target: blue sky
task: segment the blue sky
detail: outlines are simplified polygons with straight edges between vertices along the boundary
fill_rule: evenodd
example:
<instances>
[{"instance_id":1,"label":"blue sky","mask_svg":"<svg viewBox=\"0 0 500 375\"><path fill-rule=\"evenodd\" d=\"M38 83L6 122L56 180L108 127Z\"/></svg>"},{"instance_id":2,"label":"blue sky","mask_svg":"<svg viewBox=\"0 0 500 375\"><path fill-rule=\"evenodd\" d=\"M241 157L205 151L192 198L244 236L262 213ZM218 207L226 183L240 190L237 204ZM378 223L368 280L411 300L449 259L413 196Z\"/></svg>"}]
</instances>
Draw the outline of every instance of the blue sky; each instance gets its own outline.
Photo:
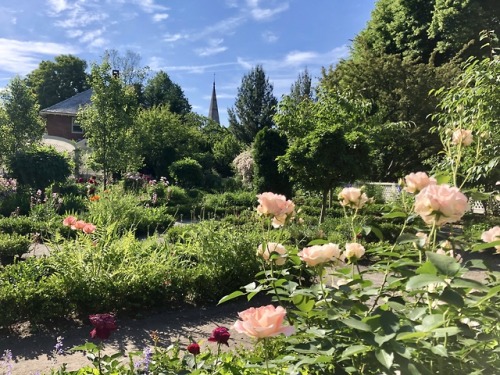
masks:
<instances>
[{"instance_id":1,"label":"blue sky","mask_svg":"<svg viewBox=\"0 0 500 375\"><path fill-rule=\"evenodd\" d=\"M0 4L0 87L4 87L17 74L23 76L36 68L42 60L51 60L59 54L73 54L91 63L99 63L105 49L115 49L124 54L128 49L139 54L142 66L148 66L154 71L165 70L173 81L181 86L194 111L204 115L208 114L212 83L215 76L221 124L227 125L227 108L233 106L242 77L258 64L262 65L278 99L289 91L298 74L307 68L313 77L320 77L321 67L328 67L349 54L349 45L356 34L364 28L377 0L2 0Z\"/></svg>"}]
</instances>

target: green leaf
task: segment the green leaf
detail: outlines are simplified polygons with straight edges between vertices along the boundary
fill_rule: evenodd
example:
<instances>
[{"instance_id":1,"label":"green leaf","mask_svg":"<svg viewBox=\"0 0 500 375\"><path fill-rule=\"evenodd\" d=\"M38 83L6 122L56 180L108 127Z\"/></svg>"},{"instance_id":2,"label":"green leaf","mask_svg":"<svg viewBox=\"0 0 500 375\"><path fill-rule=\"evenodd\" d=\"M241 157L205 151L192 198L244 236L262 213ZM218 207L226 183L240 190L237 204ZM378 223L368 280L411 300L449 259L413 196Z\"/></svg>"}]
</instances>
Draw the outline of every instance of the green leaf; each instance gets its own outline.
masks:
<instances>
[{"instance_id":1,"label":"green leaf","mask_svg":"<svg viewBox=\"0 0 500 375\"><path fill-rule=\"evenodd\" d=\"M367 324L359 320L352 318L348 318L341 321L341 322L350 327L355 329L367 332L369 332L371 331L371 327Z\"/></svg>"},{"instance_id":2,"label":"green leaf","mask_svg":"<svg viewBox=\"0 0 500 375\"><path fill-rule=\"evenodd\" d=\"M418 275L411 277L408 281L406 285L406 290L408 291L416 289L421 289L431 284L445 284L444 277L430 274L421 274L423 275Z\"/></svg>"},{"instance_id":3,"label":"green leaf","mask_svg":"<svg viewBox=\"0 0 500 375\"><path fill-rule=\"evenodd\" d=\"M363 353L369 351L371 348L369 346L363 345L354 345L349 347L345 350L344 351L341 356L341 360L343 360L357 354Z\"/></svg>"},{"instance_id":4,"label":"green leaf","mask_svg":"<svg viewBox=\"0 0 500 375\"><path fill-rule=\"evenodd\" d=\"M380 363L389 370L392 367L394 358L394 353L387 353L384 349L380 349L375 352L375 356Z\"/></svg>"},{"instance_id":5,"label":"green leaf","mask_svg":"<svg viewBox=\"0 0 500 375\"><path fill-rule=\"evenodd\" d=\"M401 333L396 336L396 340L402 341L407 340L411 340L424 338L430 334L427 332L404 332L402 333Z\"/></svg>"},{"instance_id":6,"label":"green leaf","mask_svg":"<svg viewBox=\"0 0 500 375\"><path fill-rule=\"evenodd\" d=\"M449 287L446 287L443 291L438 298L440 300L452 305L456 306L460 308L464 306L465 304L463 297L458 293Z\"/></svg>"},{"instance_id":7,"label":"green leaf","mask_svg":"<svg viewBox=\"0 0 500 375\"><path fill-rule=\"evenodd\" d=\"M395 212L390 212L382 215L382 218L388 219L395 218L406 218L407 216L407 214L403 212L397 211L393 211Z\"/></svg>"},{"instance_id":8,"label":"green leaf","mask_svg":"<svg viewBox=\"0 0 500 375\"><path fill-rule=\"evenodd\" d=\"M457 260L447 255L439 254L427 251L426 254L427 257L437 269L439 273L450 276L454 276L460 269L460 263L457 262Z\"/></svg>"},{"instance_id":9,"label":"green leaf","mask_svg":"<svg viewBox=\"0 0 500 375\"><path fill-rule=\"evenodd\" d=\"M373 224L367 227L371 229L371 230L380 241L383 241L384 239L383 233L382 232L379 227L375 226Z\"/></svg>"},{"instance_id":10,"label":"green leaf","mask_svg":"<svg viewBox=\"0 0 500 375\"><path fill-rule=\"evenodd\" d=\"M429 261L427 261L421 265L415 272L418 274L428 274L437 275L437 268Z\"/></svg>"},{"instance_id":11,"label":"green leaf","mask_svg":"<svg viewBox=\"0 0 500 375\"><path fill-rule=\"evenodd\" d=\"M421 331L428 332L444 324L444 318L442 314L428 314L430 315L426 315L422 321L422 324L418 326L414 326L417 331Z\"/></svg>"},{"instance_id":12,"label":"green leaf","mask_svg":"<svg viewBox=\"0 0 500 375\"><path fill-rule=\"evenodd\" d=\"M414 243L420 240L420 237L410 234L406 233L403 233L397 238L396 242L397 244Z\"/></svg>"},{"instance_id":13,"label":"green leaf","mask_svg":"<svg viewBox=\"0 0 500 375\"><path fill-rule=\"evenodd\" d=\"M431 351L435 354L444 357L448 357L447 349L442 345L440 344L436 345L434 345L431 347Z\"/></svg>"},{"instance_id":14,"label":"green leaf","mask_svg":"<svg viewBox=\"0 0 500 375\"><path fill-rule=\"evenodd\" d=\"M487 287L481 283L475 280L463 278L454 278L451 282L451 286L455 288L471 288L479 290L483 290L487 289Z\"/></svg>"},{"instance_id":15,"label":"green leaf","mask_svg":"<svg viewBox=\"0 0 500 375\"><path fill-rule=\"evenodd\" d=\"M487 243L479 243L475 245L472 247L472 251L478 251L487 249L492 248L496 246L500 245L500 240L496 240L498 241L495 241Z\"/></svg>"},{"instance_id":16,"label":"green leaf","mask_svg":"<svg viewBox=\"0 0 500 375\"><path fill-rule=\"evenodd\" d=\"M441 174L436 174L434 177L439 185L443 184L447 184L451 181L452 177L451 175L443 173L439 173Z\"/></svg>"},{"instance_id":17,"label":"green leaf","mask_svg":"<svg viewBox=\"0 0 500 375\"><path fill-rule=\"evenodd\" d=\"M294 304L300 311L305 312L311 312L315 305L315 300L306 296L302 295L297 295L292 298L292 300Z\"/></svg>"},{"instance_id":18,"label":"green leaf","mask_svg":"<svg viewBox=\"0 0 500 375\"><path fill-rule=\"evenodd\" d=\"M232 293L223 297L219 300L218 305L230 300L246 294L241 291L236 291Z\"/></svg>"},{"instance_id":19,"label":"green leaf","mask_svg":"<svg viewBox=\"0 0 500 375\"><path fill-rule=\"evenodd\" d=\"M497 285L489 290L487 294L482 298L476 302L474 306L477 306L488 300L492 297L498 295L500 291L500 285Z\"/></svg>"},{"instance_id":20,"label":"green leaf","mask_svg":"<svg viewBox=\"0 0 500 375\"><path fill-rule=\"evenodd\" d=\"M322 239L315 239L317 240L313 240L309 242L307 246L322 245L329 243L327 242L329 241Z\"/></svg>"},{"instance_id":21,"label":"green leaf","mask_svg":"<svg viewBox=\"0 0 500 375\"><path fill-rule=\"evenodd\" d=\"M396 336L396 333L391 333L393 334L383 335L375 334L374 341L380 346L387 342Z\"/></svg>"},{"instance_id":22,"label":"green leaf","mask_svg":"<svg viewBox=\"0 0 500 375\"><path fill-rule=\"evenodd\" d=\"M453 336L457 334L461 331L460 328L456 327L444 327L442 328L437 328L432 330L433 336L436 337L442 337Z\"/></svg>"}]
</instances>

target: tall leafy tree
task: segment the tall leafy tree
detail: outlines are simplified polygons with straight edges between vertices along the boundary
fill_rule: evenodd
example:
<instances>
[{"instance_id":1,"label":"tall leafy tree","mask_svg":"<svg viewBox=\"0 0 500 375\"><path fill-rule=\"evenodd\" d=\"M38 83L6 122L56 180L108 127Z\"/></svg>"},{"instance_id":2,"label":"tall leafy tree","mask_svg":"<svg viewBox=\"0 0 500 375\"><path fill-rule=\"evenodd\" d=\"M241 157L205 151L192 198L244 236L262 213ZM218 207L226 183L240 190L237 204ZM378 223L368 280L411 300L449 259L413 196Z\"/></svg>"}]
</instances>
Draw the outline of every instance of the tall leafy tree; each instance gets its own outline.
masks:
<instances>
[{"instance_id":1,"label":"tall leafy tree","mask_svg":"<svg viewBox=\"0 0 500 375\"><path fill-rule=\"evenodd\" d=\"M54 61L47 61L45 60L40 63L38 68L31 72L26 79L28 85L34 92L41 109L46 108L70 97L89 88L87 81L87 75L86 71L87 65L86 61L72 55L60 55L55 57Z\"/></svg>"},{"instance_id":2,"label":"tall leafy tree","mask_svg":"<svg viewBox=\"0 0 500 375\"><path fill-rule=\"evenodd\" d=\"M112 75L111 66L106 59L101 65L94 64L91 71L90 82L93 92L90 104L79 111L77 118L83 129L89 146L92 150L91 159L95 166L103 171L105 187L111 172L123 172L135 170L142 164L139 145L139 131L134 125L134 121L138 108L137 96L133 87L125 85L119 78Z\"/></svg>"},{"instance_id":3,"label":"tall leafy tree","mask_svg":"<svg viewBox=\"0 0 500 375\"><path fill-rule=\"evenodd\" d=\"M2 108L0 112L0 125L1 135L0 140L2 147L0 154L3 158L12 156L18 151L24 150L40 142L42 138L45 126L41 118L38 114L40 108L36 101L35 96L20 77L16 76L10 82L0 95L2 102Z\"/></svg>"},{"instance_id":4,"label":"tall leafy tree","mask_svg":"<svg viewBox=\"0 0 500 375\"><path fill-rule=\"evenodd\" d=\"M301 73L300 73L296 81L292 85L290 91L290 97L296 101L299 102L305 99L313 99L314 91L312 85L312 78L308 70L306 69Z\"/></svg>"},{"instance_id":5,"label":"tall leafy tree","mask_svg":"<svg viewBox=\"0 0 500 375\"><path fill-rule=\"evenodd\" d=\"M159 71L148 81L144 89L143 98L144 104L148 107L163 105L167 105L171 112L176 114L185 115L191 111L191 107L180 86L172 81L167 73L162 71Z\"/></svg>"},{"instance_id":6,"label":"tall leafy tree","mask_svg":"<svg viewBox=\"0 0 500 375\"><path fill-rule=\"evenodd\" d=\"M254 139L259 130L266 128L270 128L274 125L273 120L273 116L276 110L277 100L273 95L273 86L266 76L262 66L258 65L242 78L241 85L238 89L238 92L235 107L228 110L229 122L229 129L235 135L237 139L246 144L250 144Z\"/></svg>"},{"instance_id":7,"label":"tall leafy tree","mask_svg":"<svg viewBox=\"0 0 500 375\"><path fill-rule=\"evenodd\" d=\"M149 72L149 67L141 65L141 55L128 49L124 54L115 49L105 50L103 57L102 56L103 61L107 61L111 69L119 71L119 79L127 86L142 87Z\"/></svg>"},{"instance_id":8,"label":"tall leafy tree","mask_svg":"<svg viewBox=\"0 0 500 375\"><path fill-rule=\"evenodd\" d=\"M352 96L344 95L337 91L329 91L323 90L319 92L317 101L305 100L297 104L288 96L284 97L279 106L275 119L278 129L288 136L289 147L284 155L277 158L280 170L288 175L293 182L309 190L320 192L322 196L322 208L320 216L320 222L324 219L328 193L334 187L340 183L351 181L362 176L370 167L370 160L368 159L369 145L361 126L366 122L365 118L368 107L366 102Z\"/></svg>"}]
</instances>

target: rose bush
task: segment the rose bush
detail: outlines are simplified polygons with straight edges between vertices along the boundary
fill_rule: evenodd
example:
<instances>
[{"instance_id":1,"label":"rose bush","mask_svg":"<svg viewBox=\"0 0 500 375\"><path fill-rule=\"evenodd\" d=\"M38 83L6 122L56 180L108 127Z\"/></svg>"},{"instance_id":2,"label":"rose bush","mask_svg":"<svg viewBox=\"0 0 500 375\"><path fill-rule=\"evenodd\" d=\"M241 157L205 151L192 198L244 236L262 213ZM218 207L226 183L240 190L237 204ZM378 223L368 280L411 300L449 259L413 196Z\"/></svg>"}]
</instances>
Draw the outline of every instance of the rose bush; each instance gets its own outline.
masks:
<instances>
[{"instance_id":1,"label":"rose bush","mask_svg":"<svg viewBox=\"0 0 500 375\"><path fill-rule=\"evenodd\" d=\"M404 190L410 193L415 194L419 192L429 185L435 185L437 182L435 178L429 176L424 172L419 172L415 173L411 173L405 177L405 185Z\"/></svg>"}]
</instances>

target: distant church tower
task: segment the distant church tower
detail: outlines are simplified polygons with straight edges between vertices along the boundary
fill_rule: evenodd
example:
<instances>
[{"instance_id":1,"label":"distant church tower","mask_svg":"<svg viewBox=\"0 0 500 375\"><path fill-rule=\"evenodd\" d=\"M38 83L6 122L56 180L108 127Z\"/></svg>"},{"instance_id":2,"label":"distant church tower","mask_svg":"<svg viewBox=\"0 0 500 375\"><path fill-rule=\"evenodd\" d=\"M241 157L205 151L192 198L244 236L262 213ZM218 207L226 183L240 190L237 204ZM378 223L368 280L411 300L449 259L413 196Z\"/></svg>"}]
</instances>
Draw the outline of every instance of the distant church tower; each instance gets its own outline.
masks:
<instances>
[{"instance_id":1,"label":"distant church tower","mask_svg":"<svg viewBox=\"0 0 500 375\"><path fill-rule=\"evenodd\" d=\"M208 117L219 124L220 124L219 114L218 109L216 94L215 83L215 78L214 78L212 94L211 100L210 104Z\"/></svg>"}]
</instances>

